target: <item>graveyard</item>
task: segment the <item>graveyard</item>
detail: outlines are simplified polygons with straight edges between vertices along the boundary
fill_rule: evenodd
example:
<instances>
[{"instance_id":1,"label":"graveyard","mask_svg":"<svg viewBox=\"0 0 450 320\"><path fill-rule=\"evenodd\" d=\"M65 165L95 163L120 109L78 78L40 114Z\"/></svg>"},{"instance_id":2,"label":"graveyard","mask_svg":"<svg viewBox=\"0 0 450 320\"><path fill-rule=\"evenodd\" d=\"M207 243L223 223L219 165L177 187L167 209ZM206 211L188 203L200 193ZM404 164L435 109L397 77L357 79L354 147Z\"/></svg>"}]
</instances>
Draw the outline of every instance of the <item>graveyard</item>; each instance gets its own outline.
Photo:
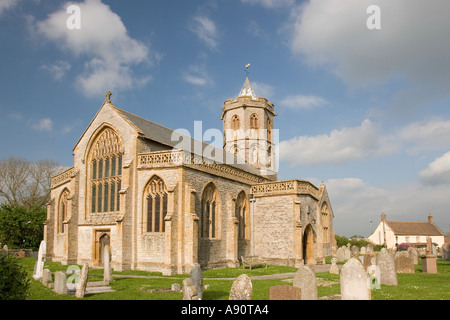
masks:
<instances>
[{"instance_id":1,"label":"graveyard","mask_svg":"<svg viewBox=\"0 0 450 320\"><path fill-rule=\"evenodd\" d=\"M249 270L242 267L206 270L202 270L202 300L227 300L231 298L230 292L236 279L243 274L251 283L251 300L270 300L273 288L286 290L286 286L294 287L296 280L296 274L300 274L300 269L290 267L269 265L267 268L259 267ZM83 300L184 300L183 286L192 275L163 276L159 273L136 271L114 272L109 285L111 290L101 293L88 293L93 291L86 290ZM436 259L437 273L423 273L421 260L419 256L418 263L414 265L414 273L397 273L397 285L380 284L378 288L370 290L371 300L450 300L450 261ZM330 273L328 270L331 265L328 258L328 264L320 266L319 271L315 273L315 286L317 290L316 295L318 300L329 300L340 299L341 291L340 278L342 274L342 269L348 261L342 261L337 264L341 274ZM30 276L31 283L28 293L27 300L79 300L75 294L59 294L41 282L32 278L36 261L32 256L18 259ZM90 283L101 283L104 279L104 269L89 269L88 276L88 288ZM55 273L62 271L66 271L68 267L56 262L45 262L43 267L51 272L53 282ZM174 284L177 289L172 291Z\"/></svg>"}]
</instances>

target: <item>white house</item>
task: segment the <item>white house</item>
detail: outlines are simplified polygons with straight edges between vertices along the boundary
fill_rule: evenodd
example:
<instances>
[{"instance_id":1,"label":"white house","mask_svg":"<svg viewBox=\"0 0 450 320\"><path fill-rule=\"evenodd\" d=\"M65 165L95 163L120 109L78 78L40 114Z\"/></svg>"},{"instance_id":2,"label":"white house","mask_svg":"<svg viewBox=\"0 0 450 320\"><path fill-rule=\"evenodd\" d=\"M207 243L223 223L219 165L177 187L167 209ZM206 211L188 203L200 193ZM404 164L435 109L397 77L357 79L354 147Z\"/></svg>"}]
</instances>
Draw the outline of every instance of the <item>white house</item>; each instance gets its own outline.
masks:
<instances>
[{"instance_id":1,"label":"white house","mask_svg":"<svg viewBox=\"0 0 450 320\"><path fill-rule=\"evenodd\" d=\"M427 237L431 237L432 243L440 248L444 243L444 234L433 222L433 218L430 213L427 222L392 221L386 221L386 214L381 214L381 220L379 224L372 235L367 238L375 244L386 244L388 248L393 248L397 245L395 244L408 243L414 244L416 248L426 247Z\"/></svg>"}]
</instances>

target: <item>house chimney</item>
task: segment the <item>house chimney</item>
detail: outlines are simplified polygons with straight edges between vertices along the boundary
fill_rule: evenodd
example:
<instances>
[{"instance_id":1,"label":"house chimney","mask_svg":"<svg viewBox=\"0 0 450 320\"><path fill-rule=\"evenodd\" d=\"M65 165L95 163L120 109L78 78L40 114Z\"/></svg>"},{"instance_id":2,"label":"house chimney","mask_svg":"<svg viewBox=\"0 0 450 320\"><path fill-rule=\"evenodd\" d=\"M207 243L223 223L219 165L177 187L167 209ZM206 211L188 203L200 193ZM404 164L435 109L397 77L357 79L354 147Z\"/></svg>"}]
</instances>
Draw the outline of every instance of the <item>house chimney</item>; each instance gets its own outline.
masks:
<instances>
[{"instance_id":1,"label":"house chimney","mask_svg":"<svg viewBox=\"0 0 450 320\"><path fill-rule=\"evenodd\" d=\"M431 212L428 217L428 223L433 224L433 215L432 217Z\"/></svg>"},{"instance_id":2,"label":"house chimney","mask_svg":"<svg viewBox=\"0 0 450 320\"><path fill-rule=\"evenodd\" d=\"M387 214L383 213L381 215L381 220L382 222L386 222L386 215Z\"/></svg>"}]
</instances>

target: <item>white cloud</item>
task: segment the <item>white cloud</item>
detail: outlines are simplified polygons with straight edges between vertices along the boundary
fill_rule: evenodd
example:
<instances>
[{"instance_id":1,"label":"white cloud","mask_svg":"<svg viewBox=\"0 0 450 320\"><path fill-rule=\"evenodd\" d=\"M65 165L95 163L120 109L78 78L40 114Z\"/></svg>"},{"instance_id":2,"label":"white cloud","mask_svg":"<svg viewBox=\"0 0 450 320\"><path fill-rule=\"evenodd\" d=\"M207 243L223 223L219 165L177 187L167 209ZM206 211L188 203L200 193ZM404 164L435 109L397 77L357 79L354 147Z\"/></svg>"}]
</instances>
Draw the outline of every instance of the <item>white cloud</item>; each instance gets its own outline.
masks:
<instances>
[{"instance_id":1,"label":"white cloud","mask_svg":"<svg viewBox=\"0 0 450 320\"><path fill-rule=\"evenodd\" d=\"M420 179L423 184L428 185L435 185L450 184L450 152L448 152L436 159L424 170L420 172Z\"/></svg>"},{"instance_id":2,"label":"white cloud","mask_svg":"<svg viewBox=\"0 0 450 320\"><path fill-rule=\"evenodd\" d=\"M306 136L295 137L286 141L281 141L279 145L280 155L280 160L289 162L292 165L309 165L332 164L342 164L370 157L382 156L393 153L398 147L390 136L383 136L381 129L376 125L366 118L359 127L346 127L339 130L334 130L327 134L310 137Z\"/></svg>"},{"instance_id":3,"label":"white cloud","mask_svg":"<svg viewBox=\"0 0 450 320\"><path fill-rule=\"evenodd\" d=\"M268 84L263 83L259 82L251 82L251 84L252 88L257 96L262 97L270 97L275 95L275 91L274 87Z\"/></svg>"},{"instance_id":4,"label":"white cloud","mask_svg":"<svg viewBox=\"0 0 450 320\"><path fill-rule=\"evenodd\" d=\"M52 131L53 127L53 123L51 119L49 118L42 118L44 119L40 119L38 122L32 123L31 127L35 130L40 131Z\"/></svg>"},{"instance_id":5,"label":"white cloud","mask_svg":"<svg viewBox=\"0 0 450 320\"><path fill-rule=\"evenodd\" d=\"M356 234L367 236L375 229L380 220L381 213L385 213L389 221L421 221L426 222L429 213L433 214L434 222L444 231L450 226L450 217L447 212L450 201L448 194L450 194L450 185L430 186L424 186L416 182L406 185L398 185L386 187L376 187L358 178L345 178L341 179L331 179L325 182L331 202L334 215L335 234L349 236Z\"/></svg>"},{"instance_id":6,"label":"white cloud","mask_svg":"<svg viewBox=\"0 0 450 320\"><path fill-rule=\"evenodd\" d=\"M398 136L405 144L410 144L409 151L416 153L420 151L436 149L450 149L450 120L437 119L425 122L416 122L410 124L399 131Z\"/></svg>"},{"instance_id":7,"label":"white cloud","mask_svg":"<svg viewBox=\"0 0 450 320\"><path fill-rule=\"evenodd\" d=\"M200 86L204 86L212 83L212 81L205 70L205 67L202 65L193 65L189 66L188 71L183 74L183 79L187 82L194 85Z\"/></svg>"},{"instance_id":8,"label":"white cloud","mask_svg":"<svg viewBox=\"0 0 450 320\"><path fill-rule=\"evenodd\" d=\"M295 0L241 0L242 3L256 5L260 5L266 8L272 9L275 8L289 7L295 4Z\"/></svg>"},{"instance_id":9,"label":"white cloud","mask_svg":"<svg viewBox=\"0 0 450 320\"><path fill-rule=\"evenodd\" d=\"M218 34L217 29L215 24L212 20L205 16L196 16L192 18L189 26L191 31L195 33L201 41L211 49L216 49L218 45Z\"/></svg>"},{"instance_id":10,"label":"white cloud","mask_svg":"<svg viewBox=\"0 0 450 320\"><path fill-rule=\"evenodd\" d=\"M323 67L329 69L354 88L383 84L390 80L404 79L411 87L397 93L392 102L410 107L417 100L436 99L440 96L449 96L448 85L450 78L450 39L447 32L450 28L450 20L448 16L450 5L449 0L434 0L426 3L422 0L345 0L311 0L301 4L292 10L290 20L287 26L290 30L290 46L293 53L298 55L310 65ZM369 30L365 24L370 15L366 11L369 5L378 5L381 10L381 30Z\"/></svg>"},{"instance_id":11,"label":"white cloud","mask_svg":"<svg viewBox=\"0 0 450 320\"><path fill-rule=\"evenodd\" d=\"M71 65L68 62L59 60L60 61L56 61L54 64L48 65L43 65L39 68L46 71L56 80L60 80L65 74L65 73L71 69Z\"/></svg>"},{"instance_id":12,"label":"white cloud","mask_svg":"<svg viewBox=\"0 0 450 320\"><path fill-rule=\"evenodd\" d=\"M321 106L328 103L327 102L326 100L320 97L309 95L294 95L292 96L288 96L282 100L281 100L279 104L290 109L296 110L301 109L309 109Z\"/></svg>"},{"instance_id":13,"label":"white cloud","mask_svg":"<svg viewBox=\"0 0 450 320\"><path fill-rule=\"evenodd\" d=\"M37 22L36 27L39 34L54 42L63 50L78 57L88 58L83 74L79 75L76 83L85 95L90 96L101 94L108 90L127 89L144 84L151 78L150 75L139 78L135 76L132 67L145 62L150 64L160 58L159 54L149 49L146 45L139 41L130 37L119 15L111 11L110 7L99 0L87 0L77 4L80 8L81 18L81 30L67 28L66 21L69 16L66 11L66 5L57 11L49 15L46 20Z\"/></svg>"},{"instance_id":14,"label":"white cloud","mask_svg":"<svg viewBox=\"0 0 450 320\"><path fill-rule=\"evenodd\" d=\"M0 0L0 15L6 11L7 10L12 8L19 3L19 0Z\"/></svg>"}]
</instances>

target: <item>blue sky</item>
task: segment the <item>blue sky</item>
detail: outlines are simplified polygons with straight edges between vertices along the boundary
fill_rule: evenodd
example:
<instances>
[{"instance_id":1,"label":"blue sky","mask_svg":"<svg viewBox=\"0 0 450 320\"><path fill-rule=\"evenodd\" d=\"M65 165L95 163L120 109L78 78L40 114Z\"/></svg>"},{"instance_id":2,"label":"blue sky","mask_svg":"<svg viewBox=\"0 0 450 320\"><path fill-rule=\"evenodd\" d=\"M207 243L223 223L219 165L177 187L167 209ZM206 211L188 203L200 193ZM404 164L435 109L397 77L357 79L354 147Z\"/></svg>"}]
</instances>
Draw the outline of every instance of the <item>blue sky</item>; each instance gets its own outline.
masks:
<instances>
[{"instance_id":1,"label":"blue sky","mask_svg":"<svg viewBox=\"0 0 450 320\"><path fill-rule=\"evenodd\" d=\"M335 216L335 232L340 235L369 235L378 223L382 212L392 221L426 221L429 212L443 232L450 232L450 40L448 35L450 2L443 0L397 0L304 0L150 1L90 0L78 1L0 0L0 135L0 159L15 155L32 160L53 159L68 167L73 165L72 149L104 101L106 91L111 90L113 103L118 107L173 129L183 128L193 132L194 121L202 121L204 130L211 128L222 129L221 110L224 101L237 96L245 78L244 68L247 63L251 64L249 77L255 92L273 102L278 115L273 126L279 129L280 147L279 179L308 179L318 186L323 181L327 185ZM80 7L81 29L69 29L66 23L70 15L66 11L71 3ZM381 29L370 30L366 23L371 15L366 9L375 3L380 9Z\"/></svg>"}]
</instances>

